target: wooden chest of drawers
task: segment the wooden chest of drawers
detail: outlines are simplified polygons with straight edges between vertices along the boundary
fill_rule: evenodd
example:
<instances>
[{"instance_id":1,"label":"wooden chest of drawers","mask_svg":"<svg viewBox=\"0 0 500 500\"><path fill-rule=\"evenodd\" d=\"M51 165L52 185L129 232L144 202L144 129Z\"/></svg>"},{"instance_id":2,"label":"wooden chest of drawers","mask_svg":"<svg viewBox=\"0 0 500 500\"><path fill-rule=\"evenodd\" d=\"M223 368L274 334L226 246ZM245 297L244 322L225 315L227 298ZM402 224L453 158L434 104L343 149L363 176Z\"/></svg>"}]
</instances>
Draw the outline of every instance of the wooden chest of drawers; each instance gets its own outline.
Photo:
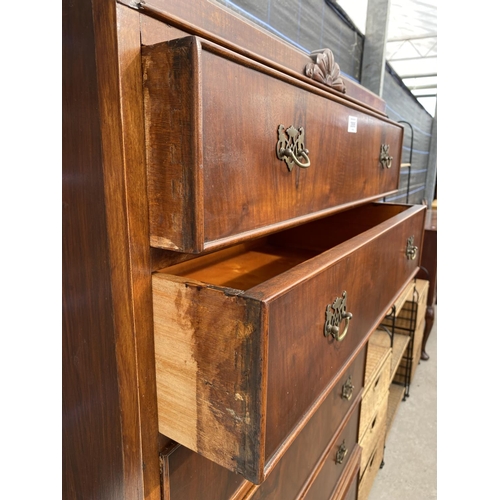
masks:
<instances>
[{"instance_id":1,"label":"wooden chest of drawers","mask_svg":"<svg viewBox=\"0 0 500 500\"><path fill-rule=\"evenodd\" d=\"M105 305L105 317L75 314L75 332L83 319L91 334L67 356L75 366L71 384L82 387L77 356L95 341L103 344L86 372L105 373L98 401L106 401L95 428L76 425L73 469L65 468L66 484L88 498L101 496L108 485L114 496L134 500L236 500L288 498L355 500L360 470L370 463L359 447L360 402L367 340L397 296L418 271L425 208L375 202L398 189L403 129L384 114L382 100L349 80L346 95L306 77L304 69L313 59L209 2L159 0L114 3L95 0L74 6L83 17L73 23L95 29L84 49L89 59L74 73L92 81L86 101L77 114L91 113L90 131L73 126L73 138L84 132L91 141L71 179L87 176L92 196L68 199L93 215L76 226L88 236L82 253L98 264L89 281L100 283L96 303ZM99 461L80 467L78 446L97 435L105 436ZM86 270L79 289L89 291ZM73 243L73 255L80 256L80 244ZM87 203L97 190L94 207ZM98 249L90 236L98 234Z\"/></svg>"}]
</instances>

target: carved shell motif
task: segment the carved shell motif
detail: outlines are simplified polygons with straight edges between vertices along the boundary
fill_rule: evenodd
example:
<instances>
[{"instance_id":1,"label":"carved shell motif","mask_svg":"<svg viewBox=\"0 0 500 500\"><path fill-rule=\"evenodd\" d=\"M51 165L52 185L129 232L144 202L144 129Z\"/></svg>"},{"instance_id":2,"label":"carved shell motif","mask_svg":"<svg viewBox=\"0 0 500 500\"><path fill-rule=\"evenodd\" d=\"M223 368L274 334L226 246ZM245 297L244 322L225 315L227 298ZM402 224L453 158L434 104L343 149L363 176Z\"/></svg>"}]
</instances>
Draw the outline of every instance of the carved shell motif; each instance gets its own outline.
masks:
<instances>
[{"instance_id":1,"label":"carved shell motif","mask_svg":"<svg viewBox=\"0 0 500 500\"><path fill-rule=\"evenodd\" d=\"M312 63L308 63L305 68L305 74L309 77L315 80L343 93L346 91L344 83L340 75L340 69L338 64L334 60L333 52L329 49L321 49L309 53L314 62Z\"/></svg>"}]
</instances>

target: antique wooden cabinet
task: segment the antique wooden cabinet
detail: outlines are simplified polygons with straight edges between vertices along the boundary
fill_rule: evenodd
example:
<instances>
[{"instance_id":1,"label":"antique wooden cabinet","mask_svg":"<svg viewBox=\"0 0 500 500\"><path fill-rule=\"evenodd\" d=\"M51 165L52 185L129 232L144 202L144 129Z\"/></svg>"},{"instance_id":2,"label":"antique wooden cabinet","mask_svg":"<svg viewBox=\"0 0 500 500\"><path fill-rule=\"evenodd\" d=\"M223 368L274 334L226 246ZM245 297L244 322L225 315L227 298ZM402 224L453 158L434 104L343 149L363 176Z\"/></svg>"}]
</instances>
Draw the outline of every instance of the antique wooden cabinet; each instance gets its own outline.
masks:
<instances>
[{"instance_id":1,"label":"antique wooden cabinet","mask_svg":"<svg viewBox=\"0 0 500 500\"><path fill-rule=\"evenodd\" d=\"M63 120L64 138L63 204L64 325L63 348L63 493L65 498L142 499L356 499L362 454L359 444L361 399L368 338L392 303L418 271L426 208L376 202L398 188L403 128L386 117L383 100L341 76L330 51L305 54L210 1L137 1L88 0L75 3L63 2Z\"/></svg>"}]
</instances>

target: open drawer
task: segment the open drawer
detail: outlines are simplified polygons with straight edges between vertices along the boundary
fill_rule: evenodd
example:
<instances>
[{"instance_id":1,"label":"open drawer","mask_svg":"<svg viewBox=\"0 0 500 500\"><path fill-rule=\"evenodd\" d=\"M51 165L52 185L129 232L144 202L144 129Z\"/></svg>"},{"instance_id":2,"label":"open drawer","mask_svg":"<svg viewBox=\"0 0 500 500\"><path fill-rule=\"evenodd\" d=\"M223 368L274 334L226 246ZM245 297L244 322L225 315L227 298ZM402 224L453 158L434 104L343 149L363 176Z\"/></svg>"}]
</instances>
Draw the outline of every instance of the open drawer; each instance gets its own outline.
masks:
<instances>
[{"instance_id":1,"label":"open drawer","mask_svg":"<svg viewBox=\"0 0 500 500\"><path fill-rule=\"evenodd\" d=\"M187 253L205 252L306 222L322 216L380 198L398 189L403 132L403 126L374 111L308 84L200 38L194 36L142 47L147 172L151 246Z\"/></svg>"},{"instance_id":2,"label":"open drawer","mask_svg":"<svg viewBox=\"0 0 500 500\"><path fill-rule=\"evenodd\" d=\"M161 270L152 275L157 392L160 432L187 447L258 484L264 479L270 461L304 425L335 384L342 367L349 362L418 269L426 207L388 204L369 204L251 242L190 260Z\"/></svg>"}]
</instances>

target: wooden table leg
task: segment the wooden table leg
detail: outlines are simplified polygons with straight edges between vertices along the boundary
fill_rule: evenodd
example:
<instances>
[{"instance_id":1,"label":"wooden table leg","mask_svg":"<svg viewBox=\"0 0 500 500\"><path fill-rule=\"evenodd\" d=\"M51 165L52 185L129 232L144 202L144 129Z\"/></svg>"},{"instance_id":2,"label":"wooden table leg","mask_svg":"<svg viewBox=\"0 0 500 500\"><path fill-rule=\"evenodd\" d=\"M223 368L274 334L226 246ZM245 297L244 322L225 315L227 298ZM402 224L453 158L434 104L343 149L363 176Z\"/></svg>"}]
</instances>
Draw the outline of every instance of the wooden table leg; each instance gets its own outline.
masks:
<instances>
[{"instance_id":1,"label":"wooden table leg","mask_svg":"<svg viewBox=\"0 0 500 500\"><path fill-rule=\"evenodd\" d=\"M425 326L423 336L421 355L420 359L425 361L429 359L429 355L425 352L426 343L433 326L435 318L435 313L434 306L429 306L426 308L425 321Z\"/></svg>"}]
</instances>

